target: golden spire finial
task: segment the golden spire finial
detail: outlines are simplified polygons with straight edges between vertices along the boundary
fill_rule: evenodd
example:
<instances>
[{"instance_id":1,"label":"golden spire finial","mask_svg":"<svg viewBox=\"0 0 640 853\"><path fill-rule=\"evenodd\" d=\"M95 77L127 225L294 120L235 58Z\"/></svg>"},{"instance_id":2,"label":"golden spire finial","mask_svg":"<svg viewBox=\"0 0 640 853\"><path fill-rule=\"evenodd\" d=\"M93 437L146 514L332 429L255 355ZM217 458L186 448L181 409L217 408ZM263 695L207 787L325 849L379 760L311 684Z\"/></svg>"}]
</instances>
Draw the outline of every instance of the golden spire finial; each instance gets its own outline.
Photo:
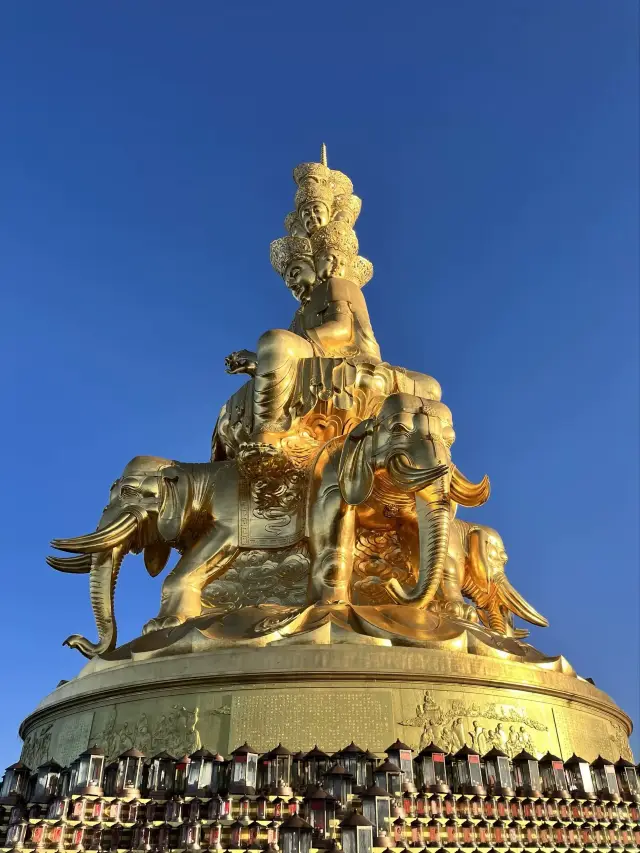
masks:
<instances>
[{"instance_id":1,"label":"golden spire finial","mask_svg":"<svg viewBox=\"0 0 640 853\"><path fill-rule=\"evenodd\" d=\"M320 162L323 166L327 167L327 153L326 144L323 142L321 145L321 149Z\"/></svg>"}]
</instances>

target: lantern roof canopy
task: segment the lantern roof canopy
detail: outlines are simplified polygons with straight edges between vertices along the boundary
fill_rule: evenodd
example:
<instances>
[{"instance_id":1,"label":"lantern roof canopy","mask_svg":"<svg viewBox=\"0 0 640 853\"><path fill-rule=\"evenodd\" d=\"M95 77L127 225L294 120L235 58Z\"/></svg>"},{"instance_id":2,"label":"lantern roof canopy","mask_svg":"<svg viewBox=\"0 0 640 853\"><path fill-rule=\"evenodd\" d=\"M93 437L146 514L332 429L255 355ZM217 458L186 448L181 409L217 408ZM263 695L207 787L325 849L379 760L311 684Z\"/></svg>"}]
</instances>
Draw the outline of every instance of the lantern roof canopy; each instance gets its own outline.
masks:
<instances>
[{"instance_id":1,"label":"lantern roof canopy","mask_svg":"<svg viewBox=\"0 0 640 853\"><path fill-rule=\"evenodd\" d=\"M387 759L375 768L375 772L385 772L402 773L401 769L394 763Z\"/></svg>"},{"instance_id":2,"label":"lantern roof canopy","mask_svg":"<svg viewBox=\"0 0 640 853\"><path fill-rule=\"evenodd\" d=\"M390 797L389 792L377 785L372 785L363 792L364 796L372 797L376 797L381 796L389 798Z\"/></svg>"},{"instance_id":3,"label":"lantern roof canopy","mask_svg":"<svg viewBox=\"0 0 640 853\"><path fill-rule=\"evenodd\" d=\"M635 765L631 762L621 756L615 763L616 768L617 767L635 767Z\"/></svg>"},{"instance_id":4,"label":"lantern roof canopy","mask_svg":"<svg viewBox=\"0 0 640 853\"><path fill-rule=\"evenodd\" d=\"M18 761L6 768L6 771L23 770L30 771L31 770L26 764L21 761Z\"/></svg>"},{"instance_id":5,"label":"lantern roof canopy","mask_svg":"<svg viewBox=\"0 0 640 853\"><path fill-rule=\"evenodd\" d=\"M472 755L480 755L477 751L465 745L452 755L455 758L463 758Z\"/></svg>"},{"instance_id":6,"label":"lantern roof canopy","mask_svg":"<svg viewBox=\"0 0 640 853\"><path fill-rule=\"evenodd\" d=\"M606 766L614 766L614 763L600 755L591 763L592 767L598 768L602 768Z\"/></svg>"},{"instance_id":7,"label":"lantern roof canopy","mask_svg":"<svg viewBox=\"0 0 640 853\"><path fill-rule=\"evenodd\" d=\"M374 826L372 822L362 815L352 811L347 814L344 820L340 823L340 827L372 827Z\"/></svg>"},{"instance_id":8,"label":"lantern roof canopy","mask_svg":"<svg viewBox=\"0 0 640 853\"><path fill-rule=\"evenodd\" d=\"M177 759L166 751L162 751L152 756L151 759L152 761L157 760L166 760L177 761Z\"/></svg>"},{"instance_id":9,"label":"lantern roof canopy","mask_svg":"<svg viewBox=\"0 0 640 853\"><path fill-rule=\"evenodd\" d=\"M88 757L95 756L104 756L104 750L96 745L92 746L94 747L89 748L80 754L78 758Z\"/></svg>"},{"instance_id":10,"label":"lantern roof canopy","mask_svg":"<svg viewBox=\"0 0 640 853\"><path fill-rule=\"evenodd\" d=\"M334 800L334 797L320 786L316 786L305 794L305 800L323 799L330 800Z\"/></svg>"},{"instance_id":11,"label":"lantern roof canopy","mask_svg":"<svg viewBox=\"0 0 640 853\"><path fill-rule=\"evenodd\" d=\"M377 761L379 760L379 756L374 753L368 749L367 749L364 754L364 758L368 760L373 760Z\"/></svg>"},{"instance_id":12,"label":"lantern roof canopy","mask_svg":"<svg viewBox=\"0 0 640 853\"><path fill-rule=\"evenodd\" d=\"M306 753L303 751L299 751L292 754L292 760L302 760L306 757Z\"/></svg>"},{"instance_id":13,"label":"lantern roof canopy","mask_svg":"<svg viewBox=\"0 0 640 853\"><path fill-rule=\"evenodd\" d=\"M501 750L493 746L493 748L483 755L485 759L490 758L497 758L501 757L508 758L507 754Z\"/></svg>"},{"instance_id":14,"label":"lantern roof canopy","mask_svg":"<svg viewBox=\"0 0 640 853\"><path fill-rule=\"evenodd\" d=\"M570 758L565 761L565 766L569 765L573 765L583 763L589 763L585 759L578 756L574 753Z\"/></svg>"},{"instance_id":15,"label":"lantern roof canopy","mask_svg":"<svg viewBox=\"0 0 640 853\"><path fill-rule=\"evenodd\" d=\"M540 763L544 762L555 761L563 761L559 756L555 755L549 751L539 759Z\"/></svg>"},{"instance_id":16,"label":"lantern roof canopy","mask_svg":"<svg viewBox=\"0 0 640 853\"><path fill-rule=\"evenodd\" d=\"M289 817L280 824L280 830L285 829L298 829L304 831L312 831L313 827L308 822L304 820L296 814Z\"/></svg>"},{"instance_id":17,"label":"lantern roof canopy","mask_svg":"<svg viewBox=\"0 0 640 853\"><path fill-rule=\"evenodd\" d=\"M385 749L386 753L397 750L408 750L413 751L411 747L397 739L395 742Z\"/></svg>"},{"instance_id":18,"label":"lantern roof canopy","mask_svg":"<svg viewBox=\"0 0 640 853\"><path fill-rule=\"evenodd\" d=\"M346 770L344 766L339 764L335 764L328 770L326 775L331 776L349 776L353 775Z\"/></svg>"},{"instance_id":19,"label":"lantern roof canopy","mask_svg":"<svg viewBox=\"0 0 640 853\"><path fill-rule=\"evenodd\" d=\"M337 756L356 754L361 755L366 755L365 751L363 750L352 741L352 742L334 754Z\"/></svg>"},{"instance_id":20,"label":"lantern roof canopy","mask_svg":"<svg viewBox=\"0 0 640 853\"><path fill-rule=\"evenodd\" d=\"M232 756L252 754L259 755L258 751L252 747L246 742L231 752Z\"/></svg>"},{"instance_id":21,"label":"lantern roof canopy","mask_svg":"<svg viewBox=\"0 0 640 853\"><path fill-rule=\"evenodd\" d=\"M417 757L423 757L428 755L437 754L447 754L447 750L440 746L436 744L432 741L419 752Z\"/></svg>"},{"instance_id":22,"label":"lantern roof canopy","mask_svg":"<svg viewBox=\"0 0 640 853\"><path fill-rule=\"evenodd\" d=\"M216 756L208 750L204 748L201 748L196 751L190 754L188 757L190 760L199 759L213 760Z\"/></svg>"},{"instance_id":23,"label":"lantern roof canopy","mask_svg":"<svg viewBox=\"0 0 640 853\"><path fill-rule=\"evenodd\" d=\"M56 761L52 759L38 766L36 769L39 772L45 771L54 772L62 771L63 767L56 762Z\"/></svg>"},{"instance_id":24,"label":"lantern roof canopy","mask_svg":"<svg viewBox=\"0 0 640 853\"><path fill-rule=\"evenodd\" d=\"M274 758L280 756L291 756L292 752L282 745L282 743L278 743L278 745L274 748L265 754L264 758ZM249 747L249 752L254 752Z\"/></svg>"},{"instance_id":25,"label":"lantern roof canopy","mask_svg":"<svg viewBox=\"0 0 640 853\"><path fill-rule=\"evenodd\" d=\"M528 761L532 760L537 761L536 757L532 754L526 751L527 750L523 750L515 755L512 760L515 761Z\"/></svg>"},{"instance_id":26,"label":"lantern roof canopy","mask_svg":"<svg viewBox=\"0 0 640 853\"><path fill-rule=\"evenodd\" d=\"M306 753L305 760L314 759L312 758L323 759L329 759L330 757L328 754L320 749L316 743L310 751Z\"/></svg>"},{"instance_id":27,"label":"lantern roof canopy","mask_svg":"<svg viewBox=\"0 0 640 853\"><path fill-rule=\"evenodd\" d=\"M134 748L132 748L122 753L119 757L120 759L125 758L145 758L144 753Z\"/></svg>"}]
</instances>

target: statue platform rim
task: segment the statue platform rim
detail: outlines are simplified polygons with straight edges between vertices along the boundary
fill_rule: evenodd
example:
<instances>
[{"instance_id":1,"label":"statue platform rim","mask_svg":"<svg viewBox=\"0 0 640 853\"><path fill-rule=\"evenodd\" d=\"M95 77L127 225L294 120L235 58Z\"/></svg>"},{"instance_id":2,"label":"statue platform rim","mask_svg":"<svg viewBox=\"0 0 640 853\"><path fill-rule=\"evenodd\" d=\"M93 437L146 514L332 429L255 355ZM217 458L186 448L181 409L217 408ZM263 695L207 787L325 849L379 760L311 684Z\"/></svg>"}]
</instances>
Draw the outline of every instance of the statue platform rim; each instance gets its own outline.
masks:
<instances>
[{"instance_id":1,"label":"statue platform rim","mask_svg":"<svg viewBox=\"0 0 640 853\"><path fill-rule=\"evenodd\" d=\"M493 688L549 697L615 719L629 735L633 729L632 720L606 693L582 678L524 663L470 656L465 651L345 643L327 643L325 636L322 642L279 646L222 648L178 656L124 662L105 670L93 669L91 662L73 679L60 685L44 698L22 722L19 731L23 739L29 730L67 712L76 712L125 698L147 699L159 694L229 687L288 687L302 683L320 687L337 683L371 685L383 681L390 684L425 683L460 687Z\"/></svg>"}]
</instances>

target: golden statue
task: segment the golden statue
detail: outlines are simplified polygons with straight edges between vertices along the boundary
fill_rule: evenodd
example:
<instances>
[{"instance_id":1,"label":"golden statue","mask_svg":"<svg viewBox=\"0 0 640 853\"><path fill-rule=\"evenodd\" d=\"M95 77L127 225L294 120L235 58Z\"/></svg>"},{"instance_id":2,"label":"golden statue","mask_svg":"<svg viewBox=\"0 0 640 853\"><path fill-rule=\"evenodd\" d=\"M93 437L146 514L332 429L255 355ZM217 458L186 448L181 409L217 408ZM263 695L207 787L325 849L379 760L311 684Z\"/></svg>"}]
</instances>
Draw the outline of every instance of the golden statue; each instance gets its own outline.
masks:
<instances>
[{"instance_id":1,"label":"golden statue","mask_svg":"<svg viewBox=\"0 0 640 853\"><path fill-rule=\"evenodd\" d=\"M451 412L441 401L441 386L429 375L384 363L371 324L363 290L374 274L371 263L360 256L354 226L362 205L346 175L328 168L324 146L320 163L305 163L295 168L295 211L284 220L288 234L271 244L271 263L300 304L288 329L266 330L253 350L239 350L226 357L227 372L248 374L248 381L223 407L214 431L210 462L188 463L144 455L132 460L115 483L96 532L76 538L54 540L53 546L77 556L47 558L56 570L90 574L91 601L98 631L97 644L75 634L65 642L89 657L109 655L116 646L116 622L113 610L114 587L123 558L129 552L144 552L145 567L153 577L163 571L173 548L181 557L163 581L159 614L146 624L135 649L167 647L193 629L212 642L267 643L274 638L303 636L330 622L346 632L392 643L435 646L463 635L473 637L473 649L548 665L548 659L520 641L528 632L514 627L513 616L544 626L547 621L515 591L505 576L506 551L495 530L456 519L457 506L477 507L489 498L489 478L474 482L462 475L450 457L455 437ZM290 548L302 549L309 566L306 599L297 606L274 602L236 608L206 607L202 597L249 551L271 554L270 565L285 559ZM373 564L385 568L389 542L403 571L361 570L358 560L363 541L373 542Z\"/></svg>"}]
</instances>

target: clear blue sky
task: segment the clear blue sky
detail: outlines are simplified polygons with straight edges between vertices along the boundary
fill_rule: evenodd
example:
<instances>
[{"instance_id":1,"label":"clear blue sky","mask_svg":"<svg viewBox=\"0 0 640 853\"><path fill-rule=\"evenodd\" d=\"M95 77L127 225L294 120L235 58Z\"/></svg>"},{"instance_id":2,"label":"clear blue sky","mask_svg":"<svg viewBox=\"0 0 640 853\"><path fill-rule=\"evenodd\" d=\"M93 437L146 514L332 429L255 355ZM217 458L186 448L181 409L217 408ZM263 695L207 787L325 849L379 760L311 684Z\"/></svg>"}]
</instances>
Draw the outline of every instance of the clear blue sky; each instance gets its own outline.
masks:
<instances>
[{"instance_id":1,"label":"clear blue sky","mask_svg":"<svg viewBox=\"0 0 640 853\"><path fill-rule=\"evenodd\" d=\"M93 530L111 483L133 454L147 453L193 461L206 459L217 410L239 381L224 374L223 357L235 348L252 348L261 331L287 324L296 305L270 266L268 250L293 202L292 168L328 145L330 165L349 173L365 203L358 227L362 253L375 263L375 276L365 292L384 358L438 377L457 424L456 461L471 476L490 473L494 496L474 517L504 532L512 580L552 623L532 637L548 653L561 653L638 719L639 655L638 614L638 7L635 0L425 0L417 2L164 2L13 1L0 9L0 272L2 284L3 469L1 558L3 639L0 768L17 758L17 724L60 679L73 677L84 659L59 644L72 631L94 636L86 578L58 575L44 564L49 539ZM157 609L161 583L147 577L139 560L131 557L123 568L116 603L122 641L136 634Z\"/></svg>"}]
</instances>

